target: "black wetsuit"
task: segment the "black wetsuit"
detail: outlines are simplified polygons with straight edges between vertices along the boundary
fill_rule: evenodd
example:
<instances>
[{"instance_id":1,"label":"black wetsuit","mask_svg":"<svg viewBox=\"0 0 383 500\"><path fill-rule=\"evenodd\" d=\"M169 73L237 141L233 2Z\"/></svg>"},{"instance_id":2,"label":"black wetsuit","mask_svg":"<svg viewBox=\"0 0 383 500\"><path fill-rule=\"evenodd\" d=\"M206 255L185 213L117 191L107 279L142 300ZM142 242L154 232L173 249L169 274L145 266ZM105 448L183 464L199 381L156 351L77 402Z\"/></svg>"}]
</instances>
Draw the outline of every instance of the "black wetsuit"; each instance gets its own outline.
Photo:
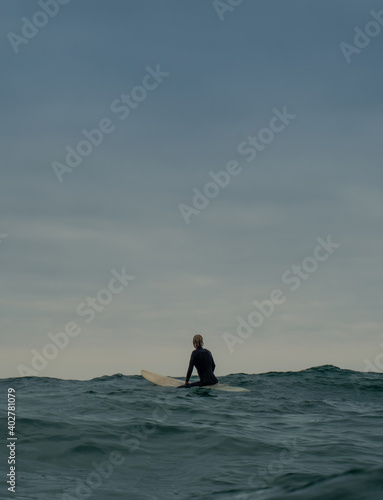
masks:
<instances>
[{"instance_id":1,"label":"black wetsuit","mask_svg":"<svg viewBox=\"0 0 383 500\"><path fill-rule=\"evenodd\" d=\"M187 387L200 386L213 385L217 383L218 381L214 374L215 366L214 360L212 355L210 351L201 347L199 347L192 352L190 360L189 367L187 372L186 379L189 380L192 373L194 367L196 367L199 377L200 377L200 381L182 386L179 387Z\"/></svg>"}]
</instances>

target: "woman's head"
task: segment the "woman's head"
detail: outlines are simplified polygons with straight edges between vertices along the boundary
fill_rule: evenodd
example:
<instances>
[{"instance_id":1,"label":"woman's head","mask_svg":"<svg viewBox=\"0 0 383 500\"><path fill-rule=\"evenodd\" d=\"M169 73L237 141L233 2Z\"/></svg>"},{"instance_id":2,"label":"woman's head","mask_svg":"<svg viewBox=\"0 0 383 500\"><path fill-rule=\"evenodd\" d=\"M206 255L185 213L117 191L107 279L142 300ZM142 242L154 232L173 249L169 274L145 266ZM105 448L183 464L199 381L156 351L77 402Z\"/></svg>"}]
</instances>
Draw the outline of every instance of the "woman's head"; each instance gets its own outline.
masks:
<instances>
[{"instance_id":1,"label":"woman's head","mask_svg":"<svg viewBox=\"0 0 383 500\"><path fill-rule=\"evenodd\" d=\"M193 346L196 348L203 347L204 343L203 344L203 339L202 335L198 334L193 336Z\"/></svg>"}]
</instances>

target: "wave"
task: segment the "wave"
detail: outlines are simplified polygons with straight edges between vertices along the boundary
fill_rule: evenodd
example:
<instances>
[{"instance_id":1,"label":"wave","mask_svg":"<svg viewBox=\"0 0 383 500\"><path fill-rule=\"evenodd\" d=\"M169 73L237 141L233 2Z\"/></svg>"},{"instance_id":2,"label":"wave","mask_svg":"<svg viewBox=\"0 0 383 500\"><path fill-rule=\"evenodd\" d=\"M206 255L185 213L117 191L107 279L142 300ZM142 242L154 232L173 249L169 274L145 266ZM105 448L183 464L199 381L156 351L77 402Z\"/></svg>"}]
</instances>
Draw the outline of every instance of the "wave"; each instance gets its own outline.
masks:
<instances>
[{"instance_id":1,"label":"wave","mask_svg":"<svg viewBox=\"0 0 383 500\"><path fill-rule=\"evenodd\" d=\"M63 490L76 499L75 487L87 478L98 464L106 464L113 453L120 453L124 464L114 469L112 481L104 481L94 495L95 500L127 498L134 500L190 500L200 498L219 500L287 499L292 500L369 500L380 498L382 489L382 462L383 374L357 372L328 365L298 371L272 372L257 374L234 373L220 378L221 383L247 388L249 392L231 393L196 387L187 391L155 386L140 376L107 375L84 381L58 379L47 377L29 377L0 380L0 385L4 390L11 385L16 388L16 420L19 481L18 498L46 500L54 498L61 500Z\"/></svg>"}]
</instances>

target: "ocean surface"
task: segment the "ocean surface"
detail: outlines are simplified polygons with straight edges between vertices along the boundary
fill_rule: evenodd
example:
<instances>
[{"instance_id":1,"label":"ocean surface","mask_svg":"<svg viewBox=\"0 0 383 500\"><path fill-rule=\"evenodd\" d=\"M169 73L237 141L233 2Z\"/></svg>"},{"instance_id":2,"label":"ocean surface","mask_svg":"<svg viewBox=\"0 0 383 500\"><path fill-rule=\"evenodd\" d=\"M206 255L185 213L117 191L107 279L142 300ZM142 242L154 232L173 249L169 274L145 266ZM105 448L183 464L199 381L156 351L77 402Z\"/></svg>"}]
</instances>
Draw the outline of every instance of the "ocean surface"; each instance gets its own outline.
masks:
<instances>
[{"instance_id":1,"label":"ocean surface","mask_svg":"<svg viewBox=\"0 0 383 500\"><path fill-rule=\"evenodd\" d=\"M220 378L220 382L249 389L249 392L233 393L204 388L180 389L158 387L138 376L106 376L87 381L27 377L0 380L2 434L0 499L24 500L116 499L139 500L187 500L191 499L234 500L272 499L303 500L379 500L383 498L383 374L353 372L330 366L324 366L297 372L275 372L253 375L235 374ZM7 463L5 403L9 386L16 390L16 493L7 492L6 475L10 470Z\"/></svg>"}]
</instances>

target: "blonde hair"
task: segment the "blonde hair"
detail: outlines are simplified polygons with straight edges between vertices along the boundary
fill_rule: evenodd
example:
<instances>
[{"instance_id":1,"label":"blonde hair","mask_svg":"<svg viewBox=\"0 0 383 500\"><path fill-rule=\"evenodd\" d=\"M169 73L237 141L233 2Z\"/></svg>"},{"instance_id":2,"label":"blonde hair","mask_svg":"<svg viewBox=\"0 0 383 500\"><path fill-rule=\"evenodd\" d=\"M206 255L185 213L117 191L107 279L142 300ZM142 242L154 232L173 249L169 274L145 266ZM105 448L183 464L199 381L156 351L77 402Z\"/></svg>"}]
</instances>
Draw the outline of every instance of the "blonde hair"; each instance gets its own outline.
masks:
<instances>
[{"instance_id":1,"label":"blonde hair","mask_svg":"<svg viewBox=\"0 0 383 500\"><path fill-rule=\"evenodd\" d=\"M193 336L193 346L196 348L202 347L204 344L202 335L198 334Z\"/></svg>"}]
</instances>

